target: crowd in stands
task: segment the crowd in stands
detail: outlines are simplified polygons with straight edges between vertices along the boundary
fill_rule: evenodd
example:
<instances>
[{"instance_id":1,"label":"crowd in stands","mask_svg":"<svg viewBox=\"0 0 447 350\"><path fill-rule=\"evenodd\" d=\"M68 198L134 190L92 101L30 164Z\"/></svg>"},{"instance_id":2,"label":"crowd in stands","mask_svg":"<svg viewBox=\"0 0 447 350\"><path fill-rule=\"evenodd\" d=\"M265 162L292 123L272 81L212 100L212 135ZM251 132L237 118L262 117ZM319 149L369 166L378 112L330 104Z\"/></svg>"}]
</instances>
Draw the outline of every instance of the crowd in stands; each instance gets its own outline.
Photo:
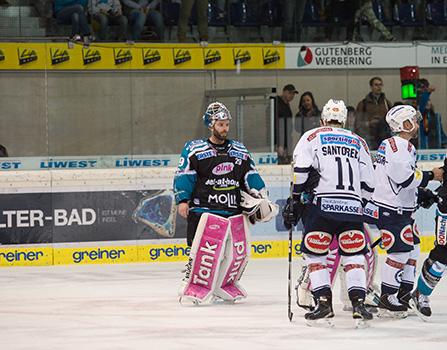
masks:
<instances>
[{"instance_id":1,"label":"crowd in stands","mask_svg":"<svg viewBox=\"0 0 447 350\"><path fill-rule=\"evenodd\" d=\"M194 42L239 41L237 35L232 36L229 28L237 28L242 31L252 28L258 29L258 41L307 42L321 41L412 40L444 39L444 26L447 27L447 7L446 0L29 0L35 6L42 17L55 21L57 25L71 26L71 35L76 41L85 37L89 40L106 41L133 41L142 40L149 41ZM21 0L0 0L0 6L7 6ZM217 29L227 33L223 38L213 35ZM259 29L267 27L268 35L263 35Z\"/></svg>"},{"instance_id":2,"label":"crowd in stands","mask_svg":"<svg viewBox=\"0 0 447 350\"><path fill-rule=\"evenodd\" d=\"M417 149L438 149L447 147L447 137L444 133L440 115L436 113L430 98L435 89L426 79L419 79L417 98L403 101L389 102L383 90L384 84L382 78L377 76L370 79L369 84L370 92L355 106L347 106L348 118L346 127L364 138L371 150L377 150L383 140L391 137L391 132L385 120L386 115L389 109L397 105L408 104L420 111L422 117L420 125L418 138L412 141ZM283 89L281 95L276 96L276 104L275 141L279 164L290 164L294 146L294 140L299 139L303 133L320 125L321 111L312 93L308 91L301 94L296 114L294 114L291 103L299 93L293 84L287 84Z\"/></svg>"}]
</instances>

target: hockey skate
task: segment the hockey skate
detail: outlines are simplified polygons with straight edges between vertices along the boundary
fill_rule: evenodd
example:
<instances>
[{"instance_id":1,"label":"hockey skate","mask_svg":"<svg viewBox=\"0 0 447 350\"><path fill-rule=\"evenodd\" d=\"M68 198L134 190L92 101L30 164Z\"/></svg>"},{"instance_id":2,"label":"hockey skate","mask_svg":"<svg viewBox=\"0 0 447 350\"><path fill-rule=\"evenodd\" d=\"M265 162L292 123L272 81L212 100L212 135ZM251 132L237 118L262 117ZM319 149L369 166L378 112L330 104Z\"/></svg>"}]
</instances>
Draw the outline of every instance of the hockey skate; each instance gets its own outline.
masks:
<instances>
[{"instance_id":1,"label":"hockey skate","mask_svg":"<svg viewBox=\"0 0 447 350\"><path fill-rule=\"evenodd\" d=\"M314 310L305 314L306 325L310 326L333 327L334 325L331 319L335 316L333 311L332 304L332 298L329 296L322 296L316 299L317 304Z\"/></svg>"},{"instance_id":2,"label":"hockey skate","mask_svg":"<svg viewBox=\"0 0 447 350\"><path fill-rule=\"evenodd\" d=\"M383 294L380 298L379 309L379 313L378 311L377 317L384 318L388 317L401 319L408 317L407 311L407 307L399 302L396 295Z\"/></svg>"},{"instance_id":3,"label":"hockey skate","mask_svg":"<svg viewBox=\"0 0 447 350\"><path fill-rule=\"evenodd\" d=\"M355 322L355 327L358 328L366 328L369 326L366 321L369 321L373 319L373 314L367 310L363 300L359 299L357 300L352 301L353 317L353 318Z\"/></svg>"},{"instance_id":4,"label":"hockey skate","mask_svg":"<svg viewBox=\"0 0 447 350\"><path fill-rule=\"evenodd\" d=\"M422 294L416 289L412 294L411 292L411 297L409 303L410 308L415 311L416 315L420 317L423 321L427 322L431 315L432 314L429 302L429 300L428 296Z\"/></svg>"}]
</instances>

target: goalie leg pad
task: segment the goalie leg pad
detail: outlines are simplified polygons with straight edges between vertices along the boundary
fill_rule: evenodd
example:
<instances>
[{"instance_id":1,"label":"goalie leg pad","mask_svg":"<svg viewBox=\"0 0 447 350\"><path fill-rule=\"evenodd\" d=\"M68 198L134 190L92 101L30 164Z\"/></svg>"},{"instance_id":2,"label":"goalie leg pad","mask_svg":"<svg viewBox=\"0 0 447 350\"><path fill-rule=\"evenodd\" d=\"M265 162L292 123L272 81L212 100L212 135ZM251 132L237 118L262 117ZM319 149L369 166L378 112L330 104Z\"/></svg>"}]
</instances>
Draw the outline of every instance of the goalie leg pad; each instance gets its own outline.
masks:
<instances>
[{"instance_id":1,"label":"goalie leg pad","mask_svg":"<svg viewBox=\"0 0 447 350\"><path fill-rule=\"evenodd\" d=\"M229 217L230 227L227 246L225 252L225 257L220 268L218 283L216 288L214 294L225 300L232 300L232 301L244 298L247 296L246 291L240 286L239 281L243 273L248 262L250 252L248 223L245 215L238 215Z\"/></svg>"},{"instance_id":2,"label":"goalie leg pad","mask_svg":"<svg viewBox=\"0 0 447 350\"><path fill-rule=\"evenodd\" d=\"M219 216L207 213L203 213L200 219L190 253L190 257L192 260L192 270L186 285L181 294L181 298L185 297L194 301L202 303L207 301L211 297L217 283L220 264L222 260L226 241L228 236L229 220Z\"/></svg>"}]
</instances>

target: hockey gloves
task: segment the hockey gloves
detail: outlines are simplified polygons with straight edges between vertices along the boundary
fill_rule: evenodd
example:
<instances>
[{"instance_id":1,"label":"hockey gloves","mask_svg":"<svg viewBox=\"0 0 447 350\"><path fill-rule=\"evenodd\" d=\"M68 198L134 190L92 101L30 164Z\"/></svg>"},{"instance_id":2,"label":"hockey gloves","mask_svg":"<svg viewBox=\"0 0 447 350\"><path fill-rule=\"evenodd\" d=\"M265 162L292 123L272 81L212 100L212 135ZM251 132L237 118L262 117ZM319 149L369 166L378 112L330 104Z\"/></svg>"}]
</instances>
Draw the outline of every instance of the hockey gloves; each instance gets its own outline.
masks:
<instances>
[{"instance_id":1,"label":"hockey gloves","mask_svg":"<svg viewBox=\"0 0 447 350\"><path fill-rule=\"evenodd\" d=\"M417 198L417 202L420 207L427 209L431 207L434 203L438 203L439 199L439 197L430 190L426 188L419 187L418 189Z\"/></svg>"},{"instance_id":2,"label":"hockey gloves","mask_svg":"<svg viewBox=\"0 0 447 350\"><path fill-rule=\"evenodd\" d=\"M305 183L304 186L304 191L308 193L312 193L313 190L318 186L320 178L321 177L319 173L316 169L312 168L311 169L308 174L308 178Z\"/></svg>"},{"instance_id":3,"label":"hockey gloves","mask_svg":"<svg viewBox=\"0 0 447 350\"><path fill-rule=\"evenodd\" d=\"M286 205L283 209L282 214L284 226L289 230L294 226L297 225L298 221L300 220L302 215L305 208L305 205L300 201L296 201L291 198L288 198L287 201Z\"/></svg>"}]
</instances>

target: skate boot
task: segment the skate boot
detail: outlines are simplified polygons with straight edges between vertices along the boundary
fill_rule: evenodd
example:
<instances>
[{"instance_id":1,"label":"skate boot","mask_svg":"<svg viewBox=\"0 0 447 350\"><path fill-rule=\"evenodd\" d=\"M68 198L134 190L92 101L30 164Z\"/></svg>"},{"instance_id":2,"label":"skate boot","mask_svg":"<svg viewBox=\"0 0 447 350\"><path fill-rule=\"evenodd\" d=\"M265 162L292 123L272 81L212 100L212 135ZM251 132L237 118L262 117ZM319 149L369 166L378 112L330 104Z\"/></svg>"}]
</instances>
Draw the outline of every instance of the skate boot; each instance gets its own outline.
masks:
<instances>
[{"instance_id":1,"label":"skate boot","mask_svg":"<svg viewBox=\"0 0 447 350\"><path fill-rule=\"evenodd\" d=\"M367 310L363 299L352 300L352 305L353 319L355 320L355 324L356 328L364 328L368 327L368 326L366 321L372 320L373 318L373 314Z\"/></svg>"},{"instance_id":2,"label":"skate boot","mask_svg":"<svg viewBox=\"0 0 447 350\"><path fill-rule=\"evenodd\" d=\"M305 314L306 324L310 326L318 326L333 327L332 319L334 316L332 305L332 300L331 296L320 296L316 301L316 306L314 310Z\"/></svg>"},{"instance_id":3,"label":"skate boot","mask_svg":"<svg viewBox=\"0 0 447 350\"><path fill-rule=\"evenodd\" d=\"M383 294L380 298L378 318L379 317L405 318L408 316L407 312L407 307L399 302L396 295Z\"/></svg>"},{"instance_id":4,"label":"skate boot","mask_svg":"<svg viewBox=\"0 0 447 350\"><path fill-rule=\"evenodd\" d=\"M431 315L432 314L429 302L429 300L428 296L422 294L416 289L411 295L411 297L409 303L410 306L415 312L423 321L427 321L428 319Z\"/></svg>"}]
</instances>

